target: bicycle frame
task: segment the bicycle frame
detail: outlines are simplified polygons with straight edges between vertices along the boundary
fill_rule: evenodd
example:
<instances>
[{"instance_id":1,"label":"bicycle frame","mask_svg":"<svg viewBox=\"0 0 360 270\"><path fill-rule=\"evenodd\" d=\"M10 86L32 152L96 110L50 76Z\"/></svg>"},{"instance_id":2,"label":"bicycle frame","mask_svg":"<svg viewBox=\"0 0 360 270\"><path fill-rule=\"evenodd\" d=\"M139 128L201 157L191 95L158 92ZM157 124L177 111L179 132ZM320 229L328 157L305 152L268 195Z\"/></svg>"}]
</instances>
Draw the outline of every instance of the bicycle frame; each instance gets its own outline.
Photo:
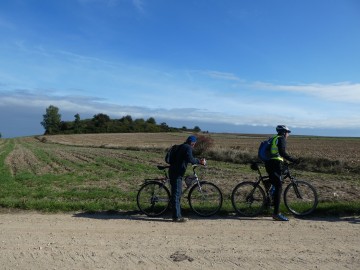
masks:
<instances>
[{"instance_id":1,"label":"bicycle frame","mask_svg":"<svg viewBox=\"0 0 360 270\"><path fill-rule=\"evenodd\" d=\"M197 185L200 191L202 191L202 188L200 184L200 180L196 172L196 168L199 166L195 164L193 165L192 166L193 173L192 176L194 181L193 182L191 185L186 185L186 187L182 192L182 197L185 197L186 192L191 189L194 185ZM158 165L157 167L158 169L163 171L164 175L164 178L162 179L145 179L145 183L153 181L159 182L164 185L169 185L170 187L170 179L168 175L167 169L171 168L169 167L171 166L164 166Z\"/></svg>"},{"instance_id":2,"label":"bicycle frame","mask_svg":"<svg viewBox=\"0 0 360 270\"><path fill-rule=\"evenodd\" d=\"M303 198L298 188L297 180L296 179L291 173L288 166L290 165L288 163L284 163L283 176L285 177L282 179L289 179L291 183L293 183L294 190L297 197L297 198L302 199L304 199Z\"/></svg>"},{"instance_id":3,"label":"bicycle frame","mask_svg":"<svg viewBox=\"0 0 360 270\"><path fill-rule=\"evenodd\" d=\"M197 214L201 216L210 216L216 214L220 209L222 205L223 197L220 189L213 183L206 181L200 180L196 172L197 165L192 166L193 173L189 182L185 180L187 186L182 185L182 198L186 195L190 208ZM145 181L140 188L137 195L137 203L140 210L144 213L151 216L158 216L168 209L171 198L171 193L169 188L170 184L170 179L167 170L170 166L157 166L159 170L163 170L164 176L162 179L145 179ZM158 202L159 204L159 208L155 208Z\"/></svg>"},{"instance_id":4,"label":"bicycle frame","mask_svg":"<svg viewBox=\"0 0 360 270\"><path fill-rule=\"evenodd\" d=\"M257 179L258 179L255 183L254 188L251 194L248 194L252 196L254 191L255 191L255 188L260 185L261 182L263 186L265 191L266 196L269 197L268 189L266 187L264 183L264 181L269 180L269 176L267 175L262 175L260 168L258 164L258 163L255 162L251 164L251 169L257 171L259 175Z\"/></svg>"},{"instance_id":5,"label":"bicycle frame","mask_svg":"<svg viewBox=\"0 0 360 270\"><path fill-rule=\"evenodd\" d=\"M254 216L259 214L266 207L272 206L273 201L270 192L270 186L266 185L270 178L268 175L262 175L258 162L253 162L251 165L251 169L258 172L258 176L254 182L248 181L244 181L237 184L232 191L231 199L233 207L240 215L249 216ZM289 181L284 190L283 197L285 206L292 214L299 216L304 216L313 212L317 206L318 202L318 198L316 190L311 184L306 181L296 179L291 173L287 163L284 163L282 174L282 181L289 179Z\"/></svg>"},{"instance_id":6,"label":"bicycle frame","mask_svg":"<svg viewBox=\"0 0 360 270\"><path fill-rule=\"evenodd\" d=\"M290 179L289 180L293 185L296 196L300 199L304 199L299 191L296 178L291 174L288 163L284 162L283 165L282 178L282 182L285 182L286 179ZM261 181L267 198L269 198L270 197L269 192L264 183L264 181L269 180L269 176L267 175L262 175L259 165L257 164L260 164L255 162L250 165L252 169L257 171L259 175L258 179L255 183L254 189L252 193L250 195L252 196L255 189L260 184Z\"/></svg>"}]
</instances>

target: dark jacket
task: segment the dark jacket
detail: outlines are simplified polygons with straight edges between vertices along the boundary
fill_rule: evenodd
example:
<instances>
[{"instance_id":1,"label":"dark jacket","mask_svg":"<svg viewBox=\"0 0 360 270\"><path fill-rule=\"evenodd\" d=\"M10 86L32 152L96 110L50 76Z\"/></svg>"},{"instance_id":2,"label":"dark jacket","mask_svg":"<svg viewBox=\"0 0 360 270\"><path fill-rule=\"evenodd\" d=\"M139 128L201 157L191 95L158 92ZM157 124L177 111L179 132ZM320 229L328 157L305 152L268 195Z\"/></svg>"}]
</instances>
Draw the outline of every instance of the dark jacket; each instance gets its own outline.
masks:
<instances>
[{"instance_id":1,"label":"dark jacket","mask_svg":"<svg viewBox=\"0 0 360 270\"><path fill-rule=\"evenodd\" d=\"M296 160L286 152L286 140L283 136L279 136L278 139L278 144L277 142L278 149L280 156L287 160L291 162L295 162Z\"/></svg>"},{"instance_id":2,"label":"dark jacket","mask_svg":"<svg viewBox=\"0 0 360 270\"><path fill-rule=\"evenodd\" d=\"M184 176L185 173L187 168L188 163L194 164L198 164L200 163L199 159L193 157L192 151L192 147L188 144L186 143L182 143L184 144L181 144L176 153L175 157L175 161L174 163L170 165L169 172L169 176L171 180L180 176Z\"/></svg>"}]
</instances>

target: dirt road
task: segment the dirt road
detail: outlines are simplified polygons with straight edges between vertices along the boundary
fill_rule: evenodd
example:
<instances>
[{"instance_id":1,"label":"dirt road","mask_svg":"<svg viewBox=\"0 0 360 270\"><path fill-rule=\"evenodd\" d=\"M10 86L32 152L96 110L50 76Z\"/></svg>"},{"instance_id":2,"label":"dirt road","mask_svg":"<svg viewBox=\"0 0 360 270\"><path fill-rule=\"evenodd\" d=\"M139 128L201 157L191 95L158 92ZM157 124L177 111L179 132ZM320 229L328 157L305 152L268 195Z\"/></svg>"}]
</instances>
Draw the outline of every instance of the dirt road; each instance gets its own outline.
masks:
<instances>
[{"instance_id":1,"label":"dirt road","mask_svg":"<svg viewBox=\"0 0 360 270\"><path fill-rule=\"evenodd\" d=\"M249 219L241 219L237 217L218 217L211 219L201 219L194 217L184 224L173 223L168 219L150 219L144 216L135 214L85 214L81 213L67 214L42 214L30 212L0 213L0 269L204 269L360 269L360 217L303 220L292 218L288 223L274 222L268 217Z\"/></svg>"}]
</instances>

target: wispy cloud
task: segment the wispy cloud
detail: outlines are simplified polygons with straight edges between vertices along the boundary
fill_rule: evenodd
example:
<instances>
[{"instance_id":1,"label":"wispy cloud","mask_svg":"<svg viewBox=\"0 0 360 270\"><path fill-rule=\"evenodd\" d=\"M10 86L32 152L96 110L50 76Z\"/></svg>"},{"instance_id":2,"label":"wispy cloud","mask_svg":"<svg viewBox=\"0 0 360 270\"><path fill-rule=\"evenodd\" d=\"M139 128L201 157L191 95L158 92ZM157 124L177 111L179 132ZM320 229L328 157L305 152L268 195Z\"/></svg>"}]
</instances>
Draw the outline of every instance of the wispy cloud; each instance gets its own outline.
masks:
<instances>
[{"instance_id":1,"label":"wispy cloud","mask_svg":"<svg viewBox=\"0 0 360 270\"><path fill-rule=\"evenodd\" d=\"M145 13L145 5L143 0L131 0L136 9L141 13Z\"/></svg>"},{"instance_id":2,"label":"wispy cloud","mask_svg":"<svg viewBox=\"0 0 360 270\"><path fill-rule=\"evenodd\" d=\"M225 124L232 125L260 125L264 126L281 121L285 123L289 123L293 126L304 128L356 128L360 126L360 118L356 115L351 115L344 119L341 114L330 117L315 110L310 113L301 115L302 111L295 111L291 112L290 108L283 108L278 114L273 112L277 110L277 105L265 105L265 108L255 104L243 103L238 105L242 107L242 112L225 112L214 109L214 107L202 108L186 106L182 107L175 107L168 109L161 107L155 108L151 108L144 106L129 106L113 103L108 100L95 97L83 96L57 95L56 93L36 91L18 90L16 91L4 91L0 92L2 97L0 101L0 108L16 108L20 112L26 113L30 108L45 112L45 108L51 105L57 106L64 114L72 117L75 113L79 113L88 117L98 113L104 113L114 118L121 117L129 114L136 118L143 118L154 117L157 119L185 121L194 121L200 123ZM287 111L290 113L284 114L283 111ZM217 101L211 100L211 104ZM205 103L210 102L207 99Z\"/></svg>"},{"instance_id":3,"label":"wispy cloud","mask_svg":"<svg viewBox=\"0 0 360 270\"><path fill-rule=\"evenodd\" d=\"M193 71L196 73L200 73L214 79L228 80L231 81L244 81L242 80L234 74L233 73L229 73L217 71L206 70L204 71Z\"/></svg>"},{"instance_id":4,"label":"wispy cloud","mask_svg":"<svg viewBox=\"0 0 360 270\"><path fill-rule=\"evenodd\" d=\"M302 93L309 95L315 96L319 98L334 101L356 103L360 103L360 83L341 82L337 83L329 84L315 84L317 83L309 84L287 85L279 85L261 82L253 83L253 86L259 89L277 91L293 92Z\"/></svg>"},{"instance_id":5,"label":"wispy cloud","mask_svg":"<svg viewBox=\"0 0 360 270\"><path fill-rule=\"evenodd\" d=\"M144 64L108 60L63 50L51 50L41 46L30 46L26 43L19 42L16 48L17 59L8 59L12 64L12 69L3 68L0 72L0 108L17 108L26 114L28 107L42 112L51 104L57 106L72 117L76 113L92 116L97 113L105 113L113 117L120 117L129 114L137 118L146 118L151 116L159 119L195 121L201 123L216 123L234 125L268 125L276 123L280 120L293 126L312 128L320 127L355 128L360 126L360 115L357 109L360 99L360 84L347 82L328 84L279 84L264 82L254 82L243 80L239 74L214 70L179 70ZM15 89L25 89L20 91Z\"/></svg>"}]
</instances>

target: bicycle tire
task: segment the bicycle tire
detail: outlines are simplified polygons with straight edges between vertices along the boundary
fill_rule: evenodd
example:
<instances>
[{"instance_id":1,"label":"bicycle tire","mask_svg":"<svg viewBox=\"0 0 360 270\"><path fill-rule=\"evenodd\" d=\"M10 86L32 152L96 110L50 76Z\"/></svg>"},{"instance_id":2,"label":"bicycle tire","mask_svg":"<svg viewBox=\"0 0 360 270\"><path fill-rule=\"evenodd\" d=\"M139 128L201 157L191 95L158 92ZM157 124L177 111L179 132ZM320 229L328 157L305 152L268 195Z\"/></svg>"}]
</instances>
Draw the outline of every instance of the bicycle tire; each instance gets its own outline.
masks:
<instances>
[{"instance_id":1,"label":"bicycle tire","mask_svg":"<svg viewBox=\"0 0 360 270\"><path fill-rule=\"evenodd\" d=\"M138 192L137 197L137 204L140 211L144 214L151 217L159 216L166 212L169 207L170 203L170 193L168 188L162 183L154 181L150 181L142 185Z\"/></svg>"},{"instance_id":2,"label":"bicycle tire","mask_svg":"<svg viewBox=\"0 0 360 270\"><path fill-rule=\"evenodd\" d=\"M290 212L296 216L303 216L311 214L316 208L318 203L318 196L316 190L312 185L305 181L298 180L289 184L286 188L284 192L284 202L286 207Z\"/></svg>"},{"instance_id":3,"label":"bicycle tire","mask_svg":"<svg viewBox=\"0 0 360 270\"><path fill-rule=\"evenodd\" d=\"M197 215L201 216L206 217L214 215L219 212L222 206L223 198L222 193L219 187L214 184L210 182L202 181L195 184L190 190L188 195L188 199L190 207Z\"/></svg>"},{"instance_id":4,"label":"bicycle tire","mask_svg":"<svg viewBox=\"0 0 360 270\"><path fill-rule=\"evenodd\" d=\"M234 209L239 215L249 217L253 217L259 215L264 209L266 205L266 198L265 193L261 186L258 185L254 182L241 182L233 189L231 197L231 201Z\"/></svg>"}]
</instances>

